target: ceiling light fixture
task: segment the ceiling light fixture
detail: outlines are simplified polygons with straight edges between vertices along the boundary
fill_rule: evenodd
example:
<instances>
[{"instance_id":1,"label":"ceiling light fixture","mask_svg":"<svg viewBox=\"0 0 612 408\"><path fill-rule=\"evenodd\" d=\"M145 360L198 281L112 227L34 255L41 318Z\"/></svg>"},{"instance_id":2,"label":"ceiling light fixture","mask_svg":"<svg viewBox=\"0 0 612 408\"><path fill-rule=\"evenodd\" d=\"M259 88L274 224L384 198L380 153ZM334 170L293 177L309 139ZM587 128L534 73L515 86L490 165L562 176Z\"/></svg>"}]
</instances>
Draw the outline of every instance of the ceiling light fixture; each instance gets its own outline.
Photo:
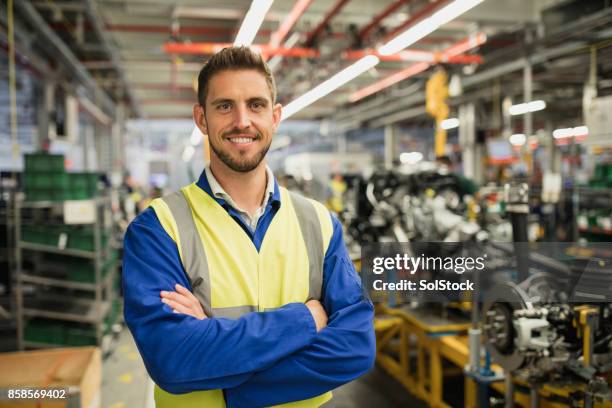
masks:
<instances>
[{"instance_id":1,"label":"ceiling light fixture","mask_svg":"<svg viewBox=\"0 0 612 408\"><path fill-rule=\"evenodd\" d=\"M521 146L525 144L526 140L526 135L524 134L514 134L509 137L509 142L514 146Z\"/></svg>"},{"instance_id":2,"label":"ceiling light fixture","mask_svg":"<svg viewBox=\"0 0 612 408\"><path fill-rule=\"evenodd\" d=\"M391 55L403 50L426 36L445 24L453 20L479 4L485 0L456 0L446 6L435 12L430 16L423 19L378 48L378 52L383 55Z\"/></svg>"},{"instance_id":3,"label":"ceiling light fixture","mask_svg":"<svg viewBox=\"0 0 612 408\"><path fill-rule=\"evenodd\" d=\"M362 58L317 86L296 99L284 107L282 114L282 120L286 119L337 89L358 76L375 66L380 62L379 58L373 55L369 55Z\"/></svg>"},{"instance_id":4,"label":"ceiling light fixture","mask_svg":"<svg viewBox=\"0 0 612 408\"><path fill-rule=\"evenodd\" d=\"M546 103L542 100L532 101L527 103L523 103L515 105L513 105L509 108L509 112L512 116L525 114L529 112L533 112L542 110L546 108Z\"/></svg>"},{"instance_id":5,"label":"ceiling light fixture","mask_svg":"<svg viewBox=\"0 0 612 408\"><path fill-rule=\"evenodd\" d=\"M447 130L453 129L459 127L459 120L456 118L449 118L444 120L443 120L440 125L442 129Z\"/></svg>"},{"instance_id":6,"label":"ceiling light fixture","mask_svg":"<svg viewBox=\"0 0 612 408\"><path fill-rule=\"evenodd\" d=\"M556 129L553 133L553 138L557 139L561 139L566 138L578 136L584 136L588 135L589 131L587 126L581 126L577 127L571 128L566 128Z\"/></svg>"},{"instance_id":7,"label":"ceiling light fixture","mask_svg":"<svg viewBox=\"0 0 612 408\"><path fill-rule=\"evenodd\" d=\"M236 38L233 45L236 46L250 46L254 40L257 33L264 20L265 16L273 3L273 0L253 0L249 9L246 14Z\"/></svg>"}]
</instances>

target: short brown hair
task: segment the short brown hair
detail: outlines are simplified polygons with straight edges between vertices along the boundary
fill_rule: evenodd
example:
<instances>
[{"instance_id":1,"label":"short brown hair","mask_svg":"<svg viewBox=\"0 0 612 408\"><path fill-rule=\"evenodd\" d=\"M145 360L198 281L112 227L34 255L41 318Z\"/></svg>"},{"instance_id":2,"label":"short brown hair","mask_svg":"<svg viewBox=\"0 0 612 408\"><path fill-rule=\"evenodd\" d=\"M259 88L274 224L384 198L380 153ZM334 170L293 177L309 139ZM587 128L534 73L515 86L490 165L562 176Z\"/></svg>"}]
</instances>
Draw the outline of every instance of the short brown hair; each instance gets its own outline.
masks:
<instances>
[{"instance_id":1,"label":"short brown hair","mask_svg":"<svg viewBox=\"0 0 612 408\"><path fill-rule=\"evenodd\" d=\"M243 46L237 47L227 47L212 56L205 64L202 68L198 76L198 102L204 109L210 79L216 74L222 71L229 70L251 69L260 72L265 77L271 92L272 99L272 103L275 103L276 97L276 85L271 71L261 55L255 52L248 47Z\"/></svg>"}]
</instances>

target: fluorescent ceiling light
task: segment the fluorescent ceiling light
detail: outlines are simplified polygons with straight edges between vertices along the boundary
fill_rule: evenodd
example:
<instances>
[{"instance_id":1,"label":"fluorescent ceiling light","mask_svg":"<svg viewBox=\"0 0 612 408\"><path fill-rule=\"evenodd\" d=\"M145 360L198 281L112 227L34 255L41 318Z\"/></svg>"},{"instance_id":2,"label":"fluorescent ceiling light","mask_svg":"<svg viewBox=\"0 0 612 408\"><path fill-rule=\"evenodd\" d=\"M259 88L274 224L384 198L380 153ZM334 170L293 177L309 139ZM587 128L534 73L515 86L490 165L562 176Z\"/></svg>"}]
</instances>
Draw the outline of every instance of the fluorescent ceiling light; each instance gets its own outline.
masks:
<instances>
[{"instance_id":1,"label":"fluorescent ceiling light","mask_svg":"<svg viewBox=\"0 0 612 408\"><path fill-rule=\"evenodd\" d=\"M198 127L194 127L190 137L190 141L193 146L196 146L200 144L203 138L203 135Z\"/></svg>"},{"instance_id":2,"label":"fluorescent ceiling light","mask_svg":"<svg viewBox=\"0 0 612 408\"><path fill-rule=\"evenodd\" d=\"M571 137L580 136L584 136L588 135L589 131L587 126L581 126L577 127L571 128L566 128L556 129L553 133L553 138L557 139L561 139Z\"/></svg>"},{"instance_id":3,"label":"fluorescent ceiling light","mask_svg":"<svg viewBox=\"0 0 612 408\"><path fill-rule=\"evenodd\" d=\"M377 49L381 55L391 55L396 53L415 43L440 27L468 11L480 3L485 0L456 0L437 11L430 16L420 21Z\"/></svg>"},{"instance_id":4,"label":"fluorescent ceiling light","mask_svg":"<svg viewBox=\"0 0 612 408\"><path fill-rule=\"evenodd\" d=\"M250 46L252 43L265 17L273 2L273 0L253 0L249 9L243 21L233 45L236 46Z\"/></svg>"},{"instance_id":5,"label":"fluorescent ceiling light","mask_svg":"<svg viewBox=\"0 0 612 408\"><path fill-rule=\"evenodd\" d=\"M288 104L283 109L282 116L282 120L286 119L293 115L297 112L310 105L319 99L324 97L338 88L375 66L380 62L379 58L373 55L369 55L362 58L309 91Z\"/></svg>"},{"instance_id":6,"label":"fluorescent ceiling light","mask_svg":"<svg viewBox=\"0 0 612 408\"><path fill-rule=\"evenodd\" d=\"M423 154L419 152L403 152L405 153L401 153L399 158L401 163L406 164L415 164L422 160L423 158Z\"/></svg>"},{"instance_id":7,"label":"fluorescent ceiling light","mask_svg":"<svg viewBox=\"0 0 612 408\"><path fill-rule=\"evenodd\" d=\"M529 112L533 112L542 110L546 108L546 103L541 100L537 100L527 103L523 103L510 106L509 111L510 115L520 115L525 114Z\"/></svg>"},{"instance_id":8,"label":"fluorescent ceiling light","mask_svg":"<svg viewBox=\"0 0 612 408\"><path fill-rule=\"evenodd\" d=\"M525 144L526 140L526 135L524 134L514 134L509 137L509 142L514 146L521 146Z\"/></svg>"},{"instance_id":9,"label":"fluorescent ceiling light","mask_svg":"<svg viewBox=\"0 0 612 408\"><path fill-rule=\"evenodd\" d=\"M456 128L459 126L459 120L456 118L448 118L450 119L443 120L441 123L441 128L445 130L448 130Z\"/></svg>"}]
</instances>

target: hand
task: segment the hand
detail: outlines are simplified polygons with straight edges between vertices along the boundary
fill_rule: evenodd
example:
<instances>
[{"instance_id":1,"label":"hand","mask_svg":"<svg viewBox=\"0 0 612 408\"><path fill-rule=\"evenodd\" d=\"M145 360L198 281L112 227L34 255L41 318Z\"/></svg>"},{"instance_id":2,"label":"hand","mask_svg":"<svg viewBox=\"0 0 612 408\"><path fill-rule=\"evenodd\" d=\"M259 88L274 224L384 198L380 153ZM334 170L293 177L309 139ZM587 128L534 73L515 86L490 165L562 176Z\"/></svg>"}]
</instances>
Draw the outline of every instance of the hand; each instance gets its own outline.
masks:
<instances>
[{"instance_id":1,"label":"hand","mask_svg":"<svg viewBox=\"0 0 612 408\"><path fill-rule=\"evenodd\" d=\"M326 311L318 300L311 300L306 302L306 306L309 310L313 317L315 321L316 327L317 332L318 332L327 326L328 318Z\"/></svg>"},{"instance_id":2,"label":"hand","mask_svg":"<svg viewBox=\"0 0 612 408\"><path fill-rule=\"evenodd\" d=\"M161 301L171 307L175 313L182 313L196 318L202 320L207 318L198 299L186 288L178 284L175 285L176 292L162 291L160 293L161 297Z\"/></svg>"}]
</instances>

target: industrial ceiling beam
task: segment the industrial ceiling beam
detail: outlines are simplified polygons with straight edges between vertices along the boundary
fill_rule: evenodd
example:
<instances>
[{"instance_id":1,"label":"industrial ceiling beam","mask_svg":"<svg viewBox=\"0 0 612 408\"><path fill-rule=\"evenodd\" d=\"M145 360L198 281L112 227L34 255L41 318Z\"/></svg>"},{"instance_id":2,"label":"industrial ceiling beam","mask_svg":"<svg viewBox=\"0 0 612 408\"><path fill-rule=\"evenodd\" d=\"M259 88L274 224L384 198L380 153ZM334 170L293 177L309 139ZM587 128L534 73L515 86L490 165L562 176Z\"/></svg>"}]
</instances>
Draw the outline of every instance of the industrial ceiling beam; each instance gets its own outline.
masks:
<instances>
[{"instance_id":1,"label":"industrial ceiling beam","mask_svg":"<svg viewBox=\"0 0 612 408\"><path fill-rule=\"evenodd\" d=\"M94 94L94 98L101 104L103 109L112 117L115 117L116 109L116 105L109 95L101 89L93 78L68 47L51 29L29 1L27 0L15 2L15 5L32 27L44 40L46 44L45 50L55 58L59 59L71 72L76 78L80 82L89 90Z\"/></svg>"},{"instance_id":2,"label":"industrial ceiling beam","mask_svg":"<svg viewBox=\"0 0 612 408\"><path fill-rule=\"evenodd\" d=\"M273 47L277 47L280 46L297 21L303 14L313 1L311 0L298 0L295 4L293 8L280 25L278 29L271 34L269 45Z\"/></svg>"},{"instance_id":3,"label":"industrial ceiling beam","mask_svg":"<svg viewBox=\"0 0 612 408\"><path fill-rule=\"evenodd\" d=\"M407 20L394 29L389 32L385 38L385 42L393 38L398 34L404 31L409 27L413 25L424 18L430 15L450 1L451 0L436 0L433 2L428 4L419 10L415 13Z\"/></svg>"},{"instance_id":4,"label":"industrial ceiling beam","mask_svg":"<svg viewBox=\"0 0 612 408\"><path fill-rule=\"evenodd\" d=\"M340 12L343 7L347 4L349 0L337 0L333 7L329 10L321 21L314 30L309 33L305 42L306 46L311 46L314 40L328 24L333 18L336 14Z\"/></svg>"},{"instance_id":5,"label":"industrial ceiling beam","mask_svg":"<svg viewBox=\"0 0 612 408\"><path fill-rule=\"evenodd\" d=\"M118 71L119 79L124 89L126 95L130 102L133 109L137 116L142 116L142 113L138 105L138 101L132 91L126 78L125 73L121 66L121 62L118 53L112 43L107 32L106 33L103 27L103 17L97 7L95 0L85 0L85 11L90 22L105 51L110 57L115 70Z\"/></svg>"},{"instance_id":6,"label":"industrial ceiling beam","mask_svg":"<svg viewBox=\"0 0 612 408\"><path fill-rule=\"evenodd\" d=\"M363 40L363 39L367 38L370 34L380 23L383 20L409 1L410 0L397 0L392 3L384 10L373 18L371 22L369 23L359 31L359 38Z\"/></svg>"},{"instance_id":7,"label":"industrial ceiling beam","mask_svg":"<svg viewBox=\"0 0 612 408\"><path fill-rule=\"evenodd\" d=\"M354 129L362 123L373 119L385 117L410 108L419 103L423 103L425 99L425 93L410 87L398 90L394 95L384 95L354 106L338 113L334 118L343 130ZM468 77L461 79L461 84L464 89L478 85L522 69L528 61L534 65L540 64L550 59L558 58L575 52L585 47L587 43L576 41L554 48L539 50L524 59L519 59L504 63Z\"/></svg>"},{"instance_id":8,"label":"industrial ceiling beam","mask_svg":"<svg viewBox=\"0 0 612 408\"><path fill-rule=\"evenodd\" d=\"M482 63L482 57L478 55L449 55L444 52L433 52L418 50L405 50L393 55L381 55L373 50L356 50L342 53L340 58L348 60L357 60L367 55L376 55L383 61L413 61L437 63L441 62L452 64L478 64ZM228 43L186 43L168 42L164 44L164 50L170 54L213 54L226 47L232 46ZM253 48L268 56L280 56L292 58L319 58L320 52L313 48L302 48L294 47L290 48L282 47L275 47L268 44L263 45L252 45ZM94 66L99 67L101 62L96 61Z\"/></svg>"},{"instance_id":9,"label":"industrial ceiling beam","mask_svg":"<svg viewBox=\"0 0 612 408\"><path fill-rule=\"evenodd\" d=\"M356 102L366 97L413 76L425 71L431 66L439 62L445 62L444 60L450 60L483 44L487 38L484 33L479 33L458 42L447 48L439 55L440 59L433 62L420 62L412 65L376 82L365 87L353 93L349 97L349 102Z\"/></svg>"}]
</instances>

